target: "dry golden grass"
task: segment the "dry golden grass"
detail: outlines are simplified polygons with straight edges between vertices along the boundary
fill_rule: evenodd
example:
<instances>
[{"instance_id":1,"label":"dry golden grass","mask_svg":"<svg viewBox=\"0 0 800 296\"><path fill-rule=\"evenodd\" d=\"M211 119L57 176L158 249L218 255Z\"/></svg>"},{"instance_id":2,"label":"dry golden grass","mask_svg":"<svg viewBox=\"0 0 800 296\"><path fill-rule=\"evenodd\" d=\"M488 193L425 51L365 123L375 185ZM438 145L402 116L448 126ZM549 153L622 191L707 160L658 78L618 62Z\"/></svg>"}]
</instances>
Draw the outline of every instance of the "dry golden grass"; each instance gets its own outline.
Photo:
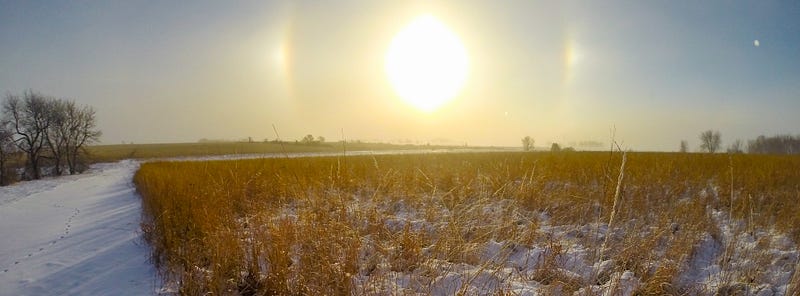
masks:
<instances>
[{"instance_id":1,"label":"dry golden grass","mask_svg":"<svg viewBox=\"0 0 800 296\"><path fill-rule=\"evenodd\" d=\"M641 295L711 294L771 282L766 268L743 268L739 261L746 256L774 264L777 259L765 250L771 248L797 252L796 245L773 247L769 237L782 234L795 242L800 241L800 213L796 205L800 191L800 157L772 156L647 153L628 153L614 224L607 228L620 172L621 153L478 153L270 159L226 161L144 163L134 179L142 198L145 217L142 228L153 249L153 259L165 279L178 284L181 294L306 295L441 293L445 292L514 294L502 280L538 283L541 292L588 292L592 286L610 285L626 270L642 281L635 292ZM716 292L687 281L704 264L716 264L722 271ZM439 287L452 274L466 275L457 291ZM755 248L737 252L740 241L760 236ZM539 257L522 260L520 254L536 251ZM718 245L720 251L709 255L701 250ZM790 260L785 263L793 273L796 262ZM497 246L499 252L487 253L488 247ZM533 262L528 268L513 264ZM606 241L606 250L598 251Z\"/></svg>"}]
</instances>

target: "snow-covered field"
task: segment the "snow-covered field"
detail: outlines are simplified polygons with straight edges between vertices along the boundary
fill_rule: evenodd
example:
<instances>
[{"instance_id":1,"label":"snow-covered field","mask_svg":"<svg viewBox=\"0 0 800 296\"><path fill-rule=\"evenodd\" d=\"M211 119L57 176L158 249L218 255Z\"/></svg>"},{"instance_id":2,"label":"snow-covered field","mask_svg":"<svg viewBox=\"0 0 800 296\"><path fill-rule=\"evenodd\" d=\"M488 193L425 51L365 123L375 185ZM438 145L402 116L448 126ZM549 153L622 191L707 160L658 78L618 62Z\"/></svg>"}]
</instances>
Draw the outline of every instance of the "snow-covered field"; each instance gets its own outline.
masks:
<instances>
[{"instance_id":1,"label":"snow-covered field","mask_svg":"<svg viewBox=\"0 0 800 296\"><path fill-rule=\"evenodd\" d=\"M140 201L131 182L132 177L139 166L138 162L129 160L116 163L94 165L87 174L18 183L14 185L0 188L0 288L0 295L152 295L158 288L155 269L148 261L149 249L140 238L139 224L141 213Z\"/></svg>"}]
</instances>

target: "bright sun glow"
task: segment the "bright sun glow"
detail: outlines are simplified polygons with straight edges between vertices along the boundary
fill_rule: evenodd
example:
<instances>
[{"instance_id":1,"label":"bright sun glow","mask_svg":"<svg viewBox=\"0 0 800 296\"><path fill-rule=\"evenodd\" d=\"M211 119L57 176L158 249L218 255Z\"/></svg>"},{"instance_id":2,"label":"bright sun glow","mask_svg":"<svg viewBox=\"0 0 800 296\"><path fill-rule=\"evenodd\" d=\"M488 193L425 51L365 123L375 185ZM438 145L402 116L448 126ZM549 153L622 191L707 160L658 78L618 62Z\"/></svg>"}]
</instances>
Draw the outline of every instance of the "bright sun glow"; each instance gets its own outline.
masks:
<instances>
[{"instance_id":1,"label":"bright sun glow","mask_svg":"<svg viewBox=\"0 0 800 296\"><path fill-rule=\"evenodd\" d=\"M442 23L431 15L423 15L414 20L394 37L386 54L385 67L388 78L398 95L411 104L426 112L431 112L457 95L463 86L468 75L468 60L467 53L457 36L453 33Z\"/></svg>"}]
</instances>

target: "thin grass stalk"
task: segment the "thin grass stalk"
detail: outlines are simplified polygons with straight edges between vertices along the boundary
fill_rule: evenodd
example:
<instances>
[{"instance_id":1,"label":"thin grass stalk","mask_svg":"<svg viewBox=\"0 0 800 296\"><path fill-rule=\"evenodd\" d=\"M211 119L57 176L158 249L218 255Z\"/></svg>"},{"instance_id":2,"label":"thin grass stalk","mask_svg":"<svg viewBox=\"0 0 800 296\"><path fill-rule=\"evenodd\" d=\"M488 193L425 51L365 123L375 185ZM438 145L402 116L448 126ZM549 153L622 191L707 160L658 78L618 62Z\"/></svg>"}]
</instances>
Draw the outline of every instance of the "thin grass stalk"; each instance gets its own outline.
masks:
<instances>
[{"instance_id":1,"label":"thin grass stalk","mask_svg":"<svg viewBox=\"0 0 800 296\"><path fill-rule=\"evenodd\" d=\"M608 242L613 230L616 214L620 206L621 206L622 188L624 177L624 171L626 163L627 157L627 152L623 152L619 175L618 176L616 189L615 190L614 201L610 215L606 234L605 238L600 250L600 260L602 260L607 249Z\"/></svg>"}]
</instances>

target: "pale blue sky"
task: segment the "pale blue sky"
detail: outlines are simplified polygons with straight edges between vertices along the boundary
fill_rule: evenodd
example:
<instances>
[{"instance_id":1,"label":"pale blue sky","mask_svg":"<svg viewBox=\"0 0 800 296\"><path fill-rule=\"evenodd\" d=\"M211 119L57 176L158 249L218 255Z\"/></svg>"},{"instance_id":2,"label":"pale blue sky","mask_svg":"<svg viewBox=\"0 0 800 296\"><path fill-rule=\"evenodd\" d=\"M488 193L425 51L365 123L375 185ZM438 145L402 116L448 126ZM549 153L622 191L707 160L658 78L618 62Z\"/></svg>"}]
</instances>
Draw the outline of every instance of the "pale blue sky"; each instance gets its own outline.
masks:
<instances>
[{"instance_id":1,"label":"pale blue sky","mask_svg":"<svg viewBox=\"0 0 800 296\"><path fill-rule=\"evenodd\" d=\"M0 1L0 92L17 93L30 88L49 95L69 98L96 107L104 143L135 142L190 142L202 138L275 138L270 124L276 124L284 138L298 138L307 133L338 139L341 128L349 138L391 141L403 139L426 142L445 137L455 143L518 146L520 137L531 135L539 147L555 141L565 144L589 140L607 143L610 126L616 126L618 140L634 150L676 150L680 140L688 140L692 147L698 146L697 134L708 128L722 131L724 145L735 139L749 139L761 134L800 134L800 3L787 1L608 1L586 2L554 1L298 1L293 2L161 1ZM461 39L469 55L470 72L461 94L433 114L425 114L403 102L393 93L383 73L383 58L392 37L414 18L425 12L437 17Z\"/></svg>"}]
</instances>

